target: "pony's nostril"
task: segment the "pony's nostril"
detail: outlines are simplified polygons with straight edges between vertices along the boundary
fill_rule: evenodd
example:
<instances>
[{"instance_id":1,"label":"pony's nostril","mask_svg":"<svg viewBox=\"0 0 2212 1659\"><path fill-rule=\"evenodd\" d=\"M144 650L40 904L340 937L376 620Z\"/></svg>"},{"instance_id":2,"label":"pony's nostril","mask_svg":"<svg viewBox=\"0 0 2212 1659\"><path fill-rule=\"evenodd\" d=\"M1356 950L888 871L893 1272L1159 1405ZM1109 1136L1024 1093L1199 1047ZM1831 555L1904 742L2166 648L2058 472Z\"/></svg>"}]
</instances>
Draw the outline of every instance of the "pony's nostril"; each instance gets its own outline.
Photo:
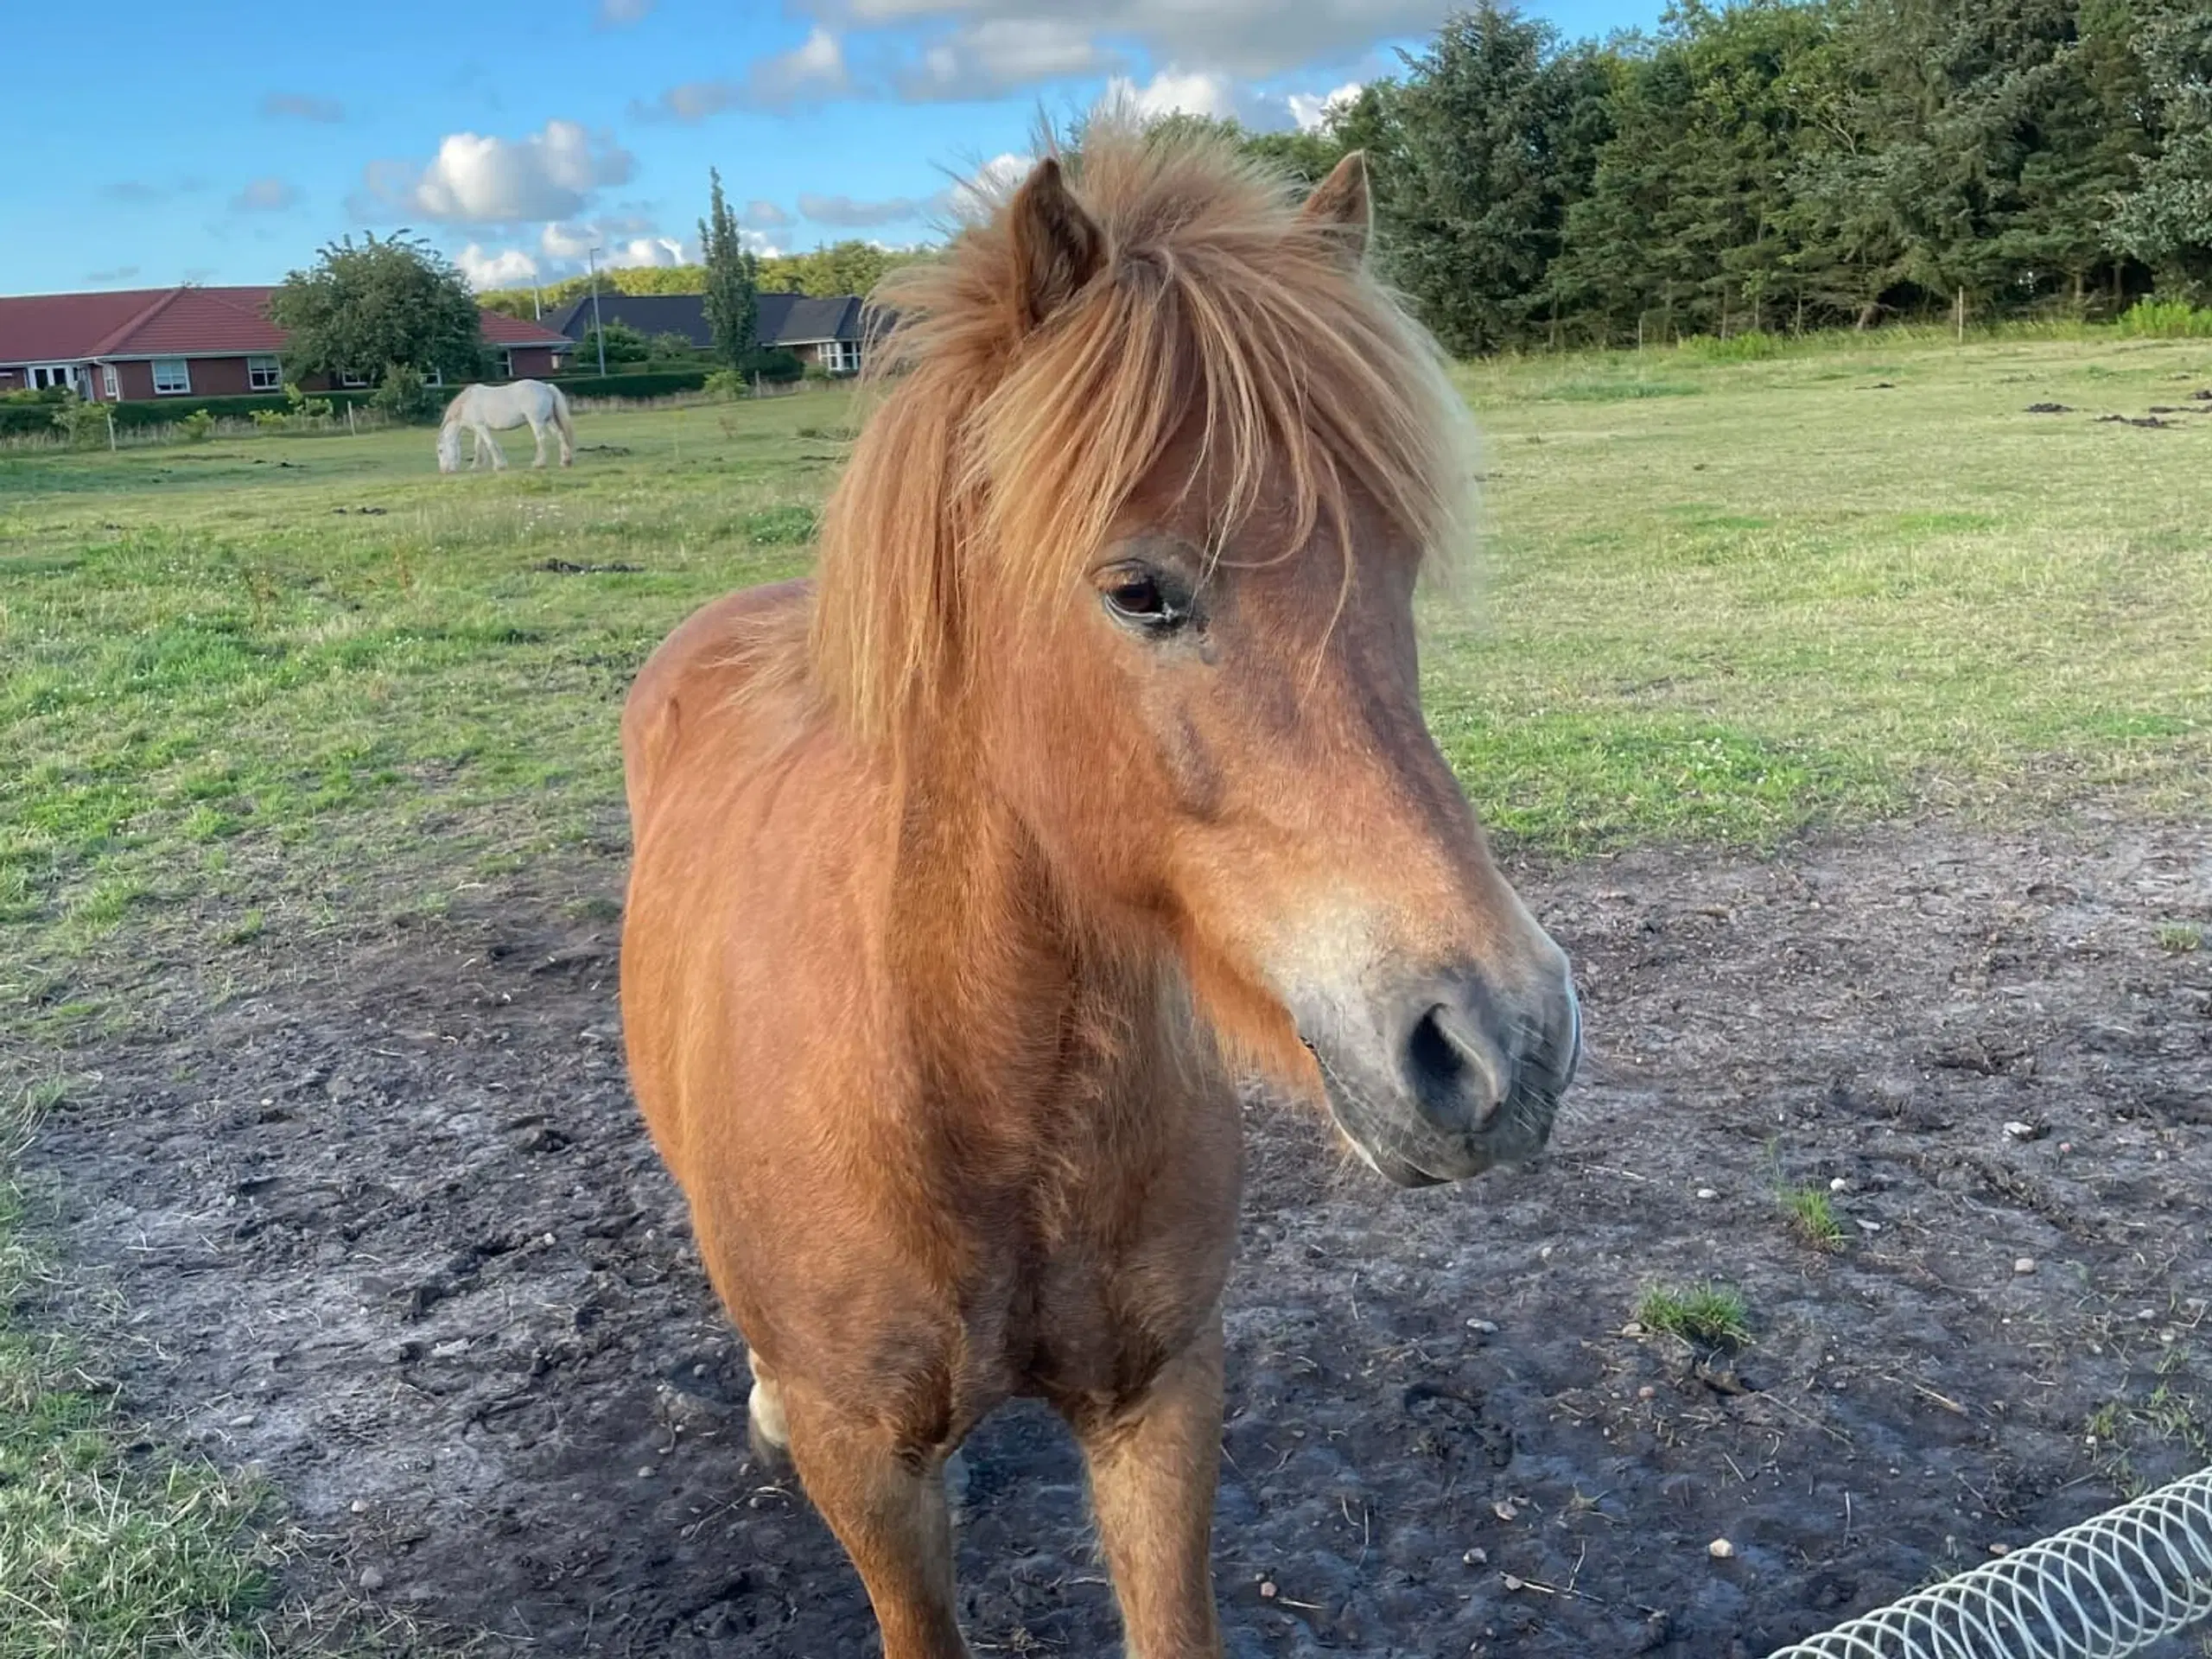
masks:
<instances>
[{"instance_id":1,"label":"pony's nostril","mask_svg":"<svg viewBox=\"0 0 2212 1659\"><path fill-rule=\"evenodd\" d=\"M1488 1065L1452 1009L1442 1004L1433 1006L1416 1021L1407 1040L1405 1059L1408 1083L1424 1115L1443 1129L1456 1133L1479 1128L1494 1114L1500 1101Z\"/></svg>"}]
</instances>

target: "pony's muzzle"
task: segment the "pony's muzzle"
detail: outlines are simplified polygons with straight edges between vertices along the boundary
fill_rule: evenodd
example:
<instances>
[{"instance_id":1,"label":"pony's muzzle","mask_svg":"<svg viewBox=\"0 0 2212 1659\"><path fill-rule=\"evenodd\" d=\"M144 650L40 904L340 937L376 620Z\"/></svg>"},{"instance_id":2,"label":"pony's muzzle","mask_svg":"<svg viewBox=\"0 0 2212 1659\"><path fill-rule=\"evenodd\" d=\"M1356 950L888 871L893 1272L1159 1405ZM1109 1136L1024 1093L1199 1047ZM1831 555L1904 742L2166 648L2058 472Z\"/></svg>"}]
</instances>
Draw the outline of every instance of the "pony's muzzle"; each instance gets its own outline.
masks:
<instances>
[{"instance_id":1,"label":"pony's muzzle","mask_svg":"<svg viewBox=\"0 0 2212 1659\"><path fill-rule=\"evenodd\" d=\"M1480 975L1465 975L1414 993L1408 1004L1412 1021L1399 1045L1400 1071L1406 1092L1418 1116L1437 1134L1449 1137L1514 1133L1516 1105L1546 1104L1542 1126L1548 1130L1549 1106L1571 1082L1580 1049L1580 1005L1563 961L1551 985L1509 999L1497 995Z\"/></svg>"},{"instance_id":2,"label":"pony's muzzle","mask_svg":"<svg viewBox=\"0 0 2212 1659\"><path fill-rule=\"evenodd\" d=\"M1322 1070L1332 1114L1364 1160L1398 1185L1416 1186L1467 1178L1497 1164L1525 1160L1546 1144L1559 1100L1573 1078L1581 1041L1579 1005L1564 957L1554 950L1538 983L1506 992L1476 970L1427 977L1373 1001L1371 1039L1357 1029L1366 1022L1328 1020L1308 1039Z\"/></svg>"}]
</instances>

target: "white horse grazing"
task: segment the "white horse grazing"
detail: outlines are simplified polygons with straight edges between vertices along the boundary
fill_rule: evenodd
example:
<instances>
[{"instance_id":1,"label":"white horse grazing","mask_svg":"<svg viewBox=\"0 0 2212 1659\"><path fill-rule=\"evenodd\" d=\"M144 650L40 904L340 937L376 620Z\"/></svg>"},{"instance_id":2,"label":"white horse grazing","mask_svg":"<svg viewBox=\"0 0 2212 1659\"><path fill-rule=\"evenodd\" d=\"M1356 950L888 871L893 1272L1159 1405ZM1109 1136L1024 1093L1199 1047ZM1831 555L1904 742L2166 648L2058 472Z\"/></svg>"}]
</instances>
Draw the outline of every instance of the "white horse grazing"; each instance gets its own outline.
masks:
<instances>
[{"instance_id":1,"label":"white horse grazing","mask_svg":"<svg viewBox=\"0 0 2212 1659\"><path fill-rule=\"evenodd\" d=\"M562 467L573 464L574 433L568 402L560 389L537 380L525 379L499 385L470 385L451 401L443 416L437 448L440 472L450 474L459 469L461 432L466 429L474 436L471 467L480 467L488 448L494 470L503 469L506 463L492 432L529 424L537 445L534 466L542 467L545 461L546 433L550 425L556 433Z\"/></svg>"}]
</instances>

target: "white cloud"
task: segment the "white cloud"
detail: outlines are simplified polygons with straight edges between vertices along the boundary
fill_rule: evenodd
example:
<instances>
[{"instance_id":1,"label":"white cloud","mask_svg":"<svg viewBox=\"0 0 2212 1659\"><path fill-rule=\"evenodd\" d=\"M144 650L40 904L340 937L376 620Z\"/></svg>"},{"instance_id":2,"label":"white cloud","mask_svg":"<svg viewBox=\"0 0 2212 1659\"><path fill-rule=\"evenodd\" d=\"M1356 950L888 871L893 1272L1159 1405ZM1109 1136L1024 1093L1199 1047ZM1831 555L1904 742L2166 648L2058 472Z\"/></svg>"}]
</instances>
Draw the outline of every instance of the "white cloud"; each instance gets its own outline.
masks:
<instances>
[{"instance_id":1,"label":"white cloud","mask_svg":"<svg viewBox=\"0 0 2212 1659\"><path fill-rule=\"evenodd\" d=\"M961 219L974 219L986 216L996 205L1012 194L1036 165L1035 156L1007 151L985 162L968 178L955 184L947 194L948 205Z\"/></svg>"},{"instance_id":2,"label":"white cloud","mask_svg":"<svg viewBox=\"0 0 2212 1659\"><path fill-rule=\"evenodd\" d=\"M487 225L564 219L583 207L596 189L625 182L634 171L634 158L605 135L594 135L579 123L554 119L540 131L512 140L465 132L445 137L434 160L419 169L402 162L372 162L365 174L363 195L355 205L435 221Z\"/></svg>"},{"instance_id":3,"label":"white cloud","mask_svg":"<svg viewBox=\"0 0 2212 1659\"><path fill-rule=\"evenodd\" d=\"M1363 90L1363 84L1355 80L1344 84L1325 95L1291 93L1286 100L1292 119L1300 130L1308 131L1318 130L1356 101Z\"/></svg>"},{"instance_id":4,"label":"white cloud","mask_svg":"<svg viewBox=\"0 0 2212 1659\"><path fill-rule=\"evenodd\" d=\"M600 231L590 226L575 226L551 221L543 226L539 238L540 247L550 258L563 263L584 261L590 250L603 245Z\"/></svg>"},{"instance_id":5,"label":"white cloud","mask_svg":"<svg viewBox=\"0 0 2212 1659\"><path fill-rule=\"evenodd\" d=\"M265 177L249 181L230 202L233 210L244 212L280 212L295 206L300 200L300 194L295 186L279 178Z\"/></svg>"},{"instance_id":6,"label":"white cloud","mask_svg":"<svg viewBox=\"0 0 2212 1659\"><path fill-rule=\"evenodd\" d=\"M659 118L694 124L734 107L784 109L840 95L853 90L839 37L817 25L798 47L754 63L742 79L715 79L683 83L665 90L649 104L632 103L631 113L637 119Z\"/></svg>"},{"instance_id":7,"label":"white cloud","mask_svg":"<svg viewBox=\"0 0 2212 1659\"><path fill-rule=\"evenodd\" d=\"M771 228L781 228L791 224L791 216L778 205L767 200L756 199L747 203L741 217L744 222L753 226Z\"/></svg>"},{"instance_id":8,"label":"white cloud","mask_svg":"<svg viewBox=\"0 0 2212 1659\"><path fill-rule=\"evenodd\" d=\"M695 262L695 252L683 238L663 235L645 220L633 218L618 218L590 223L550 222L543 226L538 245L548 259L563 266L583 266L593 249L598 250L600 264L608 266L669 266Z\"/></svg>"},{"instance_id":9,"label":"white cloud","mask_svg":"<svg viewBox=\"0 0 2212 1659\"><path fill-rule=\"evenodd\" d=\"M696 262L681 238L661 236L634 238L607 247L605 262L611 267L645 267L666 268Z\"/></svg>"},{"instance_id":10,"label":"white cloud","mask_svg":"<svg viewBox=\"0 0 2212 1659\"><path fill-rule=\"evenodd\" d=\"M637 23L652 11L656 0L599 0L598 20L603 26L618 27Z\"/></svg>"},{"instance_id":11,"label":"white cloud","mask_svg":"<svg viewBox=\"0 0 2212 1659\"><path fill-rule=\"evenodd\" d=\"M800 194L797 204L801 216L817 224L842 228L859 228L925 217L942 205L942 198L893 198L878 200L858 200L846 196Z\"/></svg>"},{"instance_id":12,"label":"white cloud","mask_svg":"<svg viewBox=\"0 0 2212 1659\"><path fill-rule=\"evenodd\" d=\"M455 257L455 262L472 288L479 291L494 288L517 286L536 282L540 275L539 264L527 253L515 247L491 252L472 241Z\"/></svg>"},{"instance_id":13,"label":"white cloud","mask_svg":"<svg viewBox=\"0 0 2212 1659\"><path fill-rule=\"evenodd\" d=\"M1149 83L1141 87L1125 77L1115 76L1108 83L1107 98L1109 102L1128 104L1139 115L1150 120L1177 112L1215 118L1237 118L1246 102L1227 74L1211 72L1184 72L1172 66L1156 73Z\"/></svg>"},{"instance_id":14,"label":"white cloud","mask_svg":"<svg viewBox=\"0 0 2212 1659\"><path fill-rule=\"evenodd\" d=\"M918 59L897 77L898 91L913 99L971 99L993 98L1016 88L1047 81L1084 77L1117 70L1127 61L1122 54L1102 45L1082 23L1049 16L991 17L965 25L926 46Z\"/></svg>"},{"instance_id":15,"label":"white cloud","mask_svg":"<svg viewBox=\"0 0 2212 1659\"><path fill-rule=\"evenodd\" d=\"M923 74L908 79L922 97L938 76L929 54L949 48L954 66L976 64L987 39L1077 41L1092 55L1087 67L1071 67L1069 51L1036 54L1031 80L1121 68L1120 45L1136 45L1154 62L1193 66L1249 79L1269 77L1315 63L1343 61L1391 38L1427 35L1441 22L1455 0L801 0L801 9L816 16L905 34L937 25L945 32L923 48ZM1001 52L996 63L1001 73L1014 73L1020 54ZM1023 81L1001 79L1001 89Z\"/></svg>"}]
</instances>

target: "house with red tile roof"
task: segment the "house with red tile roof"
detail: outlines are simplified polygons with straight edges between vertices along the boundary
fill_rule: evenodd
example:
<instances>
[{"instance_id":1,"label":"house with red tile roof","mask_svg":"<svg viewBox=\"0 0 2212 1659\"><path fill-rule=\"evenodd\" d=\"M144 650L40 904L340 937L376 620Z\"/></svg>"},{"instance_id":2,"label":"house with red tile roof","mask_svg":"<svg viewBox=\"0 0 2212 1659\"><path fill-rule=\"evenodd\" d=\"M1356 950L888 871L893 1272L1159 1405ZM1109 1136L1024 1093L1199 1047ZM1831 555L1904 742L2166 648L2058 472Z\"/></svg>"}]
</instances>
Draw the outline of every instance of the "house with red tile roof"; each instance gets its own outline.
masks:
<instances>
[{"instance_id":1,"label":"house with red tile roof","mask_svg":"<svg viewBox=\"0 0 2212 1659\"><path fill-rule=\"evenodd\" d=\"M166 289L0 297L0 392L64 385L94 401L246 396L282 391L284 334L266 315L274 288L267 286L205 287L187 285ZM499 379L545 375L575 347L572 340L550 327L485 310L481 329ZM328 384L315 378L306 389L328 390Z\"/></svg>"}]
</instances>

